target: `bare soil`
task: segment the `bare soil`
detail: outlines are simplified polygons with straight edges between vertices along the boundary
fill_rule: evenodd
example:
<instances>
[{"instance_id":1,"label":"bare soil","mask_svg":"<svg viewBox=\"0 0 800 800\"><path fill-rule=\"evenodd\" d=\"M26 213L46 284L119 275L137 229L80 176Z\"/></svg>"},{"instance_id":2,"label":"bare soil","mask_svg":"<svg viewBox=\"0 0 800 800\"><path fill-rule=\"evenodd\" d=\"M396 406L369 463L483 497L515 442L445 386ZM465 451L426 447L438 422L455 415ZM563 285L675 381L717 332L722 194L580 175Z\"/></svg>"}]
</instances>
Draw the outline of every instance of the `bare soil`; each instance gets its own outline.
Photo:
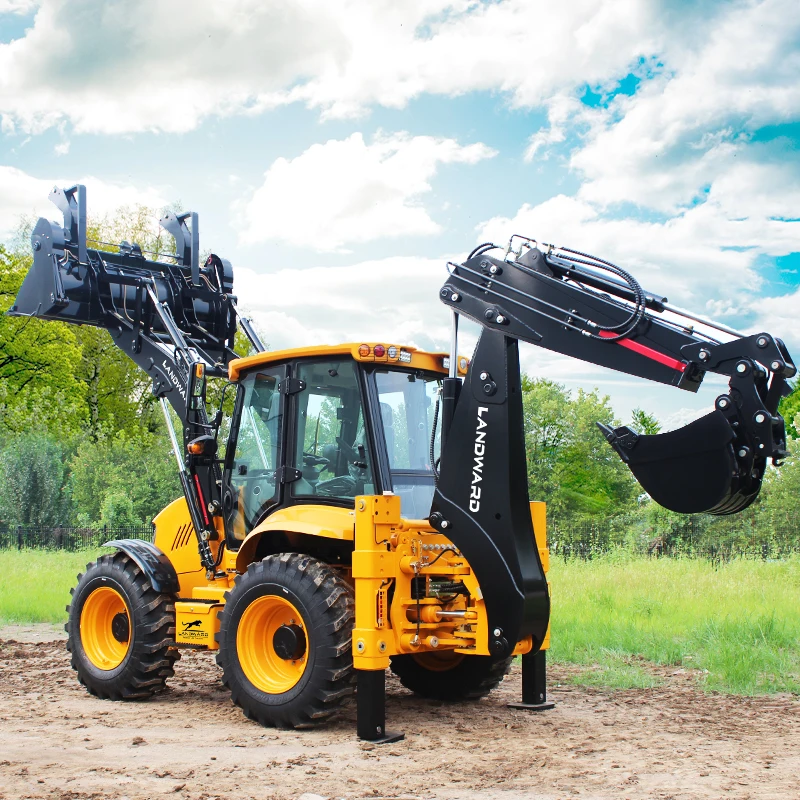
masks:
<instances>
[{"instance_id":1,"label":"bare soil","mask_svg":"<svg viewBox=\"0 0 800 800\"><path fill-rule=\"evenodd\" d=\"M405 731L403 742L379 746L359 742L355 736L355 708L347 708L339 721L319 731L289 732L264 729L245 719L219 683L219 671L209 653L184 652L168 692L146 702L114 703L93 698L77 683L62 641L54 641L52 626L0 631L0 799L43 798L54 800L173 798L177 800L367 798L478 798L504 800L548 798L690 799L705 798L800 798L800 699L786 695L751 698L704 694L687 672L663 670L664 685L658 689L612 691L557 685L575 674L575 668L552 667L550 696L557 704L554 710L538 713L510 710L505 703L518 699L521 674L516 669L488 699L472 705L448 705L416 699L390 678L387 687L389 728Z\"/></svg>"}]
</instances>

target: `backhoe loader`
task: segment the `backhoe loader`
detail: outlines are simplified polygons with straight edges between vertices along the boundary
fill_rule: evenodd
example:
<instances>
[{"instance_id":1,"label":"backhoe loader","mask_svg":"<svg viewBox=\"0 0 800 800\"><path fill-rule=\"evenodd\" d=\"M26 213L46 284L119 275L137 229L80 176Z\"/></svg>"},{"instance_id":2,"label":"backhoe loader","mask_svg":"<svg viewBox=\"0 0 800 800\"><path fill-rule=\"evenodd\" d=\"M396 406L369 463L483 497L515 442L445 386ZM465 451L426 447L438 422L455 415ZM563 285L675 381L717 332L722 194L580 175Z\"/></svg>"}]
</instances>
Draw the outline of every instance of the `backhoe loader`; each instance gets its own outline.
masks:
<instances>
[{"instance_id":1,"label":"backhoe loader","mask_svg":"<svg viewBox=\"0 0 800 800\"><path fill-rule=\"evenodd\" d=\"M515 655L522 655L522 708L545 709L550 606L544 504L528 501L518 341L695 393L708 371L729 377L729 389L715 399L714 410L680 430L655 436L601 426L603 434L654 501L681 513L735 514L757 498L767 463L786 457L784 422L776 410L796 369L782 341L765 332L747 336L673 306L611 262L516 235L506 248L481 244L460 264L450 264L439 296L453 318L449 353L429 353L395 341L345 343L267 352L250 322L238 313L231 263L213 254L200 264L197 214L166 215L160 224L175 238L174 254L146 253L134 242L103 252L87 240L85 187L51 192L64 221L39 220L32 233L33 262L10 313L105 328L119 348L150 375L170 436L184 495L155 516L153 541L109 541L111 552L87 567L72 592L67 629L72 665L87 690L102 699L144 699L164 689L183 647L215 650L223 682L246 716L266 726L305 728L325 723L355 692L358 737L382 743L403 736L385 730L384 677L388 667L412 693L442 700L479 699L499 684ZM227 438L223 407L207 410L206 389L210 377L226 380L224 396L235 398ZM472 359L458 355L458 325L462 315L482 326ZM232 346L240 326L256 354L239 358ZM177 414L183 431L176 432L169 407Z\"/></svg>"}]
</instances>

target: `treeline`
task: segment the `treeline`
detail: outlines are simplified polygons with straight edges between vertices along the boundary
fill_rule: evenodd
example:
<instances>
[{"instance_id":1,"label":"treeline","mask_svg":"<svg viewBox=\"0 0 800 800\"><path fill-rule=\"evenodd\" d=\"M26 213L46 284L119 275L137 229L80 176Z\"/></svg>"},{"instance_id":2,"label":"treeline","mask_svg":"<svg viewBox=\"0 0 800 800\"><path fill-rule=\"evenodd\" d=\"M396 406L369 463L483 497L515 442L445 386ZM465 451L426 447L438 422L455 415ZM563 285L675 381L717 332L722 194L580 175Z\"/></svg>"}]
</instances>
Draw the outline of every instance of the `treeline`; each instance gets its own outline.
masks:
<instances>
[{"instance_id":1,"label":"treeline","mask_svg":"<svg viewBox=\"0 0 800 800\"><path fill-rule=\"evenodd\" d=\"M161 412L151 393L149 379L112 342L107 332L93 328L0 315L0 525L124 526L146 523L181 492ZM642 547L659 538L666 546L700 530L713 539L742 523L672 515L647 500L640 487L594 425L597 421L614 426L625 423L644 433L658 433L659 422L643 410L635 411L631 420L617 420L609 401L595 390L572 393L554 381L525 379L522 384L530 498L547 501L552 529L589 530L603 522L607 542ZM780 471L770 469L760 500L744 514L763 531L785 530L795 525L795 506L800 486L800 464L794 455ZM167 252L172 240L153 229L154 210L140 208L117 213L112 220L90 227L89 238L101 242L137 241L147 250ZM14 243L0 249L0 313L12 305L32 258L25 225ZM796 390L781 406L789 424L800 410L800 391Z\"/></svg>"}]
</instances>

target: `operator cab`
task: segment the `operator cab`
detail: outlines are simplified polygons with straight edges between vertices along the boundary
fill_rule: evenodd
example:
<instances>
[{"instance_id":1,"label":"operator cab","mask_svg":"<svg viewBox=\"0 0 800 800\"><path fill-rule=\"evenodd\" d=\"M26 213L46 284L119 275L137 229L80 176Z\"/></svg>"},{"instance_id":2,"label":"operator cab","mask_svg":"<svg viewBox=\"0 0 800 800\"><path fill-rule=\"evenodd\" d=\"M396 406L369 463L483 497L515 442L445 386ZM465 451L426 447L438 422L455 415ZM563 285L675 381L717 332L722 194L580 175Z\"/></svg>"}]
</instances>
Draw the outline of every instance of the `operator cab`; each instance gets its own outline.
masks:
<instances>
[{"instance_id":1,"label":"operator cab","mask_svg":"<svg viewBox=\"0 0 800 800\"><path fill-rule=\"evenodd\" d=\"M435 486L431 455L438 460L440 445L439 394L442 380L446 375L445 356L392 346L346 345L260 354L231 363L231 378L238 383L233 423L226 450L222 493L228 546L236 548L253 528L278 508L311 504L353 508L355 496L391 491L400 496L403 517L417 519L428 517Z\"/></svg>"}]
</instances>

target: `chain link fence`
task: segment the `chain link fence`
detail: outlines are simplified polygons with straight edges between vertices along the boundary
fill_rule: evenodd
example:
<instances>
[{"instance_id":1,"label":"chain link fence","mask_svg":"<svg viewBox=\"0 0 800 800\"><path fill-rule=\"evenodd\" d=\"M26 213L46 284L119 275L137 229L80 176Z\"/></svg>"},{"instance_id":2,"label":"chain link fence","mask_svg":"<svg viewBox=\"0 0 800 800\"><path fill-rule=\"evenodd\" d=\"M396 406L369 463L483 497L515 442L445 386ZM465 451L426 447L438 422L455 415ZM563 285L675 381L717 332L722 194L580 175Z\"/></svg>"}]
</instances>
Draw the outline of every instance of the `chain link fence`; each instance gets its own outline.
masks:
<instances>
[{"instance_id":1,"label":"chain link fence","mask_svg":"<svg viewBox=\"0 0 800 800\"><path fill-rule=\"evenodd\" d=\"M55 550L76 551L100 547L106 542L117 539L133 539L153 541L153 527L149 524L136 526L106 527L101 528L50 526L0 526L0 550L17 549Z\"/></svg>"}]
</instances>

